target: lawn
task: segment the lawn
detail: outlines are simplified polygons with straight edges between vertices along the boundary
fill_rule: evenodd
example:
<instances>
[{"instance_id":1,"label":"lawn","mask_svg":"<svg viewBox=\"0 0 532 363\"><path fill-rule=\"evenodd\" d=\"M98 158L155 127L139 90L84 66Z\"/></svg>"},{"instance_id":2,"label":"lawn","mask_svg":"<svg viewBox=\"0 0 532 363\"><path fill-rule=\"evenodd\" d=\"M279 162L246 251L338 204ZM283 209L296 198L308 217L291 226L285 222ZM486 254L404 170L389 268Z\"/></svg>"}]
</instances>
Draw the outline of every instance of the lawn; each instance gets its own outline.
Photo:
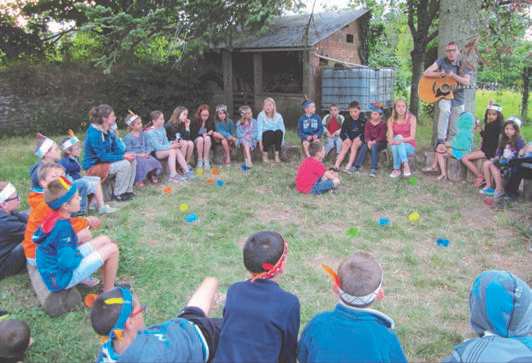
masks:
<instances>
[{"instance_id":1,"label":"lawn","mask_svg":"<svg viewBox=\"0 0 532 363\"><path fill-rule=\"evenodd\" d=\"M103 228L97 232L110 235L120 246L119 280L131 282L142 302L149 305L145 323L153 324L174 316L204 276L211 275L219 278L223 295L231 283L246 278L241 255L241 245L250 234L266 229L279 231L289 242L289 257L285 274L279 279L280 285L298 295L301 302L301 329L317 312L332 308L335 303L328 279L318 266L321 262L335 267L344 257L357 250L371 251L384 266L385 300L375 306L395 319L399 336L410 361L436 361L450 352L453 345L472 335L468 322L468 289L476 274L487 269L506 269L532 284L532 266L528 249L531 203L520 203L508 209L496 211L485 206L477 191L467 183L440 183L418 174L416 186L404 180L391 180L387 170L381 170L376 180L366 176L343 176L341 186L337 193L318 197L299 195L292 186L296 162L275 166L258 164L246 177L236 164L221 170L224 187L209 186L206 175L193 182L173 189L170 195L163 193L163 186L149 187L139 192L134 200L124 205L119 213L103 218ZM49 318L39 307L25 274L0 281L0 307L11 312L14 317L28 321L35 341L28 354L28 362L87 362L95 359L99 339L90 327L89 311L83 308L58 318ZM13 181L23 197L29 189L28 168L34 161L32 154L33 138L1 139L0 179ZM178 207L180 203L189 203L190 211L198 214L199 222L193 225L185 224ZM416 223L408 222L407 214L418 210L422 219ZM451 242L447 248L436 246L435 239L442 236ZM381 227L376 222L382 215L391 219L391 226ZM348 237L345 231L353 226L359 229L358 237ZM422 128L419 133L429 135L430 131ZM221 305L214 314L221 314Z\"/></svg>"}]
</instances>

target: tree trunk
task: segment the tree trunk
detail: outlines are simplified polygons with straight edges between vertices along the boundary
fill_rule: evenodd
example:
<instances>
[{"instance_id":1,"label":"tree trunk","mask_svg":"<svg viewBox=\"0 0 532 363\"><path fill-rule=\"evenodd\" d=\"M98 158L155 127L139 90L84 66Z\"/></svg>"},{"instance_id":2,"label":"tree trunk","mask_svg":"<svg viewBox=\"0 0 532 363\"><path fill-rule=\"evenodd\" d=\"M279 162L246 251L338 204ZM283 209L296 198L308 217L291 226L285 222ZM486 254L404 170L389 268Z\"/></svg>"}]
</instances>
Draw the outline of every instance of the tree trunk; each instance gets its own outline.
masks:
<instances>
[{"instance_id":1,"label":"tree trunk","mask_svg":"<svg viewBox=\"0 0 532 363\"><path fill-rule=\"evenodd\" d=\"M424 49L419 49L415 46L411 53L412 65L412 77L410 95L410 105L409 110L419 119L418 115L419 109L418 83L421 77L424 70L425 56Z\"/></svg>"},{"instance_id":2,"label":"tree trunk","mask_svg":"<svg viewBox=\"0 0 532 363\"><path fill-rule=\"evenodd\" d=\"M522 75L523 83L523 88L521 106L521 118L525 123L529 120L527 120L528 116L528 105L529 91L529 87L530 71L531 67L525 66L524 66Z\"/></svg>"},{"instance_id":3,"label":"tree trunk","mask_svg":"<svg viewBox=\"0 0 532 363\"><path fill-rule=\"evenodd\" d=\"M440 0L438 47L438 56L441 57L445 56L445 48L448 42L455 41L461 50L461 54L462 60L465 56L463 48L466 42L479 35L479 31L484 23L481 17L481 10L482 0L471 0L467 1L449 0ZM465 89L465 110L474 113L475 111L475 93L474 89ZM437 123L438 112L435 112L435 116L434 123ZM471 79L473 85L476 78L475 73ZM475 58L473 66L478 66ZM437 129L433 128L433 133Z\"/></svg>"}]
</instances>

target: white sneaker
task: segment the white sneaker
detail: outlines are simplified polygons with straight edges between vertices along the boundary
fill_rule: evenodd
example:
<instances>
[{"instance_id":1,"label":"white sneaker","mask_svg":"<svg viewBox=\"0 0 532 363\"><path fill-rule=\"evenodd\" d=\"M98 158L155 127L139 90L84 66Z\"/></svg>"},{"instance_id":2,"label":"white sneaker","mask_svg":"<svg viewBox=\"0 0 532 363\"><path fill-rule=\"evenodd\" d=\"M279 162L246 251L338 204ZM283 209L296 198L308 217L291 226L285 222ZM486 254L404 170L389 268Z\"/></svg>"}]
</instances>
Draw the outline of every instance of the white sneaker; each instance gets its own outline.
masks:
<instances>
[{"instance_id":1,"label":"white sneaker","mask_svg":"<svg viewBox=\"0 0 532 363\"><path fill-rule=\"evenodd\" d=\"M401 175L401 171L399 170L395 170L397 169L393 170L391 174L390 175L391 178L396 178L400 176Z\"/></svg>"},{"instance_id":2,"label":"white sneaker","mask_svg":"<svg viewBox=\"0 0 532 363\"><path fill-rule=\"evenodd\" d=\"M115 212L118 211L118 208L114 208L106 204L104 205L98 209L98 213L101 214L110 214Z\"/></svg>"},{"instance_id":3,"label":"white sneaker","mask_svg":"<svg viewBox=\"0 0 532 363\"><path fill-rule=\"evenodd\" d=\"M204 163L203 167L204 167L205 170L210 170L211 166L210 167L210 162L209 160L205 160Z\"/></svg>"},{"instance_id":4,"label":"white sneaker","mask_svg":"<svg viewBox=\"0 0 532 363\"><path fill-rule=\"evenodd\" d=\"M196 167L198 168L202 168L203 166L203 160L199 159L198 159Z\"/></svg>"}]
</instances>

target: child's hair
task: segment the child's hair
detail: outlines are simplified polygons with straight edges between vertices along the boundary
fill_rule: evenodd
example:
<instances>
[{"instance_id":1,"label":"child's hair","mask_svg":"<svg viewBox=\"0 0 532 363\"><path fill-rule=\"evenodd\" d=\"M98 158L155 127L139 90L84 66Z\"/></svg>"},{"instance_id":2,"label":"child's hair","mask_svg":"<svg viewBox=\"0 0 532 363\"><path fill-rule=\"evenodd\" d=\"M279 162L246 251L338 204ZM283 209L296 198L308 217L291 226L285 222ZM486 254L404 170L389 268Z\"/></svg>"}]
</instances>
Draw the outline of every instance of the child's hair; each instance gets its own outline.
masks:
<instances>
[{"instance_id":1,"label":"child's hair","mask_svg":"<svg viewBox=\"0 0 532 363\"><path fill-rule=\"evenodd\" d=\"M382 281L383 270L381 266L371 254L364 252L356 252L347 259L342 262L338 269L338 276L340 280L340 287L342 290L350 295L360 297L365 296L373 292L378 288Z\"/></svg>"},{"instance_id":2,"label":"child's hair","mask_svg":"<svg viewBox=\"0 0 532 363\"><path fill-rule=\"evenodd\" d=\"M310 155L311 156L315 156L323 149L323 145L321 143L317 142L312 142L309 146L308 150Z\"/></svg>"},{"instance_id":3,"label":"child's hair","mask_svg":"<svg viewBox=\"0 0 532 363\"><path fill-rule=\"evenodd\" d=\"M58 163L54 162L47 162L40 165L37 172L38 178L40 180L45 180L51 171L59 169L64 170L63 166Z\"/></svg>"},{"instance_id":4,"label":"child's hair","mask_svg":"<svg viewBox=\"0 0 532 363\"><path fill-rule=\"evenodd\" d=\"M503 125L500 141L499 148L500 150L504 150L507 145L509 145L514 148L516 147L516 143L518 138L520 138L520 130L519 126L515 121L511 120L507 120ZM506 135L505 130L507 125L511 125L513 126L515 130L515 134L510 138Z\"/></svg>"},{"instance_id":5,"label":"child's hair","mask_svg":"<svg viewBox=\"0 0 532 363\"><path fill-rule=\"evenodd\" d=\"M218 118L218 114L219 112L223 112L227 115L227 106L225 104L220 104L216 106L215 111L215 115L216 119L220 119ZM226 122L228 118L226 116L226 120L225 118Z\"/></svg>"},{"instance_id":6,"label":"child's hair","mask_svg":"<svg viewBox=\"0 0 532 363\"><path fill-rule=\"evenodd\" d=\"M348 106L348 109L356 108L360 110L361 109L360 104L358 101L354 100L355 101L350 102Z\"/></svg>"},{"instance_id":7,"label":"child's hair","mask_svg":"<svg viewBox=\"0 0 532 363\"><path fill-rule=\"evenodd\" d=\"M256 273L264 272L263 264L268 263L272 265L276 264L282 255L284 250L285 243L283 238L279 233L271 231L261 231L250 236L245 243L243 253L244 265L249 272Z\"/></svg>"},{"instance_id":8,"label":"child's hair","mask_svg":"<svg viewBox=\"0 0 532 363\"><path fill-rule=\"evenodd\" d=\"M96 333L103 336L107 336L117 321L119 317L122 305L118 304L106 304L105 300L112 298L119 298L123 297L121 291L117 288L116 288L99 295L95 301L90 314L91 324Z\"/></svg>"},{"instance_id":9,"label":"child's hair","mask_svg":"<svg viewBox=\"0 0 532 363\"><path fill-rule=\"evenodd\" d=\"M151 112L150 113L150 120L147 124L145 128L149 128L153 126L153 122L158 119L162 114L163 116L163 112L158 110L156 110Z\"/></svg>"},{"instance_id":10,"label":"child's hair","mask_svg":"<svg viewBox=\"0 0 532 363\"><path fill-rule=\"evenodd\" d=\"M0 358L17 358L21 361L25 352L29 345L31 336L29 327L26 322L19 320L6 320L4 321L0 321Z\"/></svg>"},{"instance_id":11,"label":"child's hair","mask_svg":"<svg viewBox=\"0 0 532 363\"><path fill-rule=\"evenodd\" d=\"M263 102L263 110L266 103L269 102L273 105L272 117L276 115L277 111L276 104L275 100L271 97L267 97Z\"/></svg>"},{"instance_id":12,"label":"child's hair","mask_svg":"<svg viewBox=\"0 0 532 363\"><path fill-rule=\"evenodd\" d=\"M51 202L60 198L67 193L67 191L63 185L59 180L52 180L47 186L44 192L44 197L45 201L47 204Z\"/></svg>"},{"instance_id":13,"label":"child's hair","mask_svg":"<svg viewBox=\"0 0 532 363\"><path fill-rule=\"evenodd\" d=\"M177 106L172 113L171 118L170 116L169 122L174 125L179 125L180 122L179 119L182 113L189 110L185 107L183 106Z\"/></svg>"},{"instance_id":14,"label":"child's hair","mask_svg":"<svg viewBox=\"0 0 532 363\"><path fill-rule=\"evenodd\" d=\"M239 107L239 113L242 118L245 114L252 111L251 107L247 105L243 105Z\"/></svg>"},{"instance_id":15,"label":"child's hair","mask_svg":"<svg viewBox=\"0 0 532 363\"><path fill-rule=\"evenodd\" d=\"M504 122L504 118L502 112L494 110L491 111L495 111L497 115L497 120L496 118L495 123L499 124L503 124ZM486 109L484 117L484 125L486 125L488 121L487 120L488 113L490 110L491 109ZM499 105L493 104L494 106L498 106Z\"/></svg>"},{"instance_id":16,"label":"child's hair","mask_svg":"<svg viewBox=\"0 0 532 363\"><path fill-rule=\"evenodd\" d=\"M109 116L113 111L112 107L106 104L102 104L92 108L89 112L90 121L95 124L100 125L103 123L103 119Z\"/></svg>"},{"instance_id":17,"label":"child's hair","mask_svg":"<svg viewBox=\"0 0 532 363\"><path fill-rule=\"evenodd\" d=\"M406 107L407 105L406 111L408 114L408 106L406 100L402 98L399 98L394 101L392 110L391 119L394 123L395 122L399 119L399 116L396 110L396 105L401 102L405 104Z\"/></svg>"},{"instance_id":18,"label":"child's hair","mask_svg":"<svg viewBox=\"0 0 532 363\"><path fill-rule=\"evenodd\" d=\"M330 103L329 110L334 107L337 108L338 108L337 104L333 103L331 105Z\"/></svg>"},{"instance_id":19,"label":"child's hair","mask_svg":"<svg viewBox=\"0 0 532 363\"><path fill-rule=\"evenodd\" d=\"M201 124L201 118L200 116L203 111L206 110L209 112L209 117L206 121L207 123L210 119L211 115L209 106L206 104L202 104L200 105L199 105L195 113L195 117L196 121L200 126Z\"/></svg>"}]
</instances>

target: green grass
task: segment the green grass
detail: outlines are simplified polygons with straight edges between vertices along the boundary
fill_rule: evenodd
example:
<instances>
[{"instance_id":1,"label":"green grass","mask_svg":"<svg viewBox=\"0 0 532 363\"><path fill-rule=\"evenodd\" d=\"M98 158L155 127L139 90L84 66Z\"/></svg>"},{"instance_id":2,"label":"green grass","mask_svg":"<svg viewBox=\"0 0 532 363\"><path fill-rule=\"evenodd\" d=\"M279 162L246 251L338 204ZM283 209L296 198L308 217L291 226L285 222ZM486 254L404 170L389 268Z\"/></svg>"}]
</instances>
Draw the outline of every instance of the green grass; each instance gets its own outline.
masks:
<instances>
[{"instance_id":1,"label":"green grass","mask_svg":"<svg viewBox=\"0 0 532 363\"><path fill-rule=\"evenodd\" d=\"M110 235L120 246L119 280L131 281L142 302L149 305L146 322L152 324L174 317L203 276L212 275L219 278L223 294L232 282L247 278L241 255L241 245L250 234L263 229L277 230L289 241L290 249L286 272L280 279L281 285L299 296L301 303L301 328L318 312L332 308L335 303L328 280L319 267L320 262L336 267L340 261L355 250L371 251L384 266L386 299L375 306L395 319L398 333L410 361L438 360L450 352L453 345L472 335L468 322L468 289L475 275L485 269L508 269L531 283L532 268L525 244L531 237L523 226L529 225L530 202L497 212L486 207L475 189L464 183L438 183L432 178L418 175L415 187L402 180L392 180L387 175L388 170L381 170L378 178L344 176L338 193L318 197L301 195L295 192L292 185L297 163L278 166L257 165L246 178L236 164L220 173L226 182L223 188L207 185L207 176L175 190L169 196L162 193L162 186L149 187L142 191L118 213L104 218L100 233ZM84 308L57 318L50 318L39 307L27 276L23 274L0 281L0 307L11 312L14 317L26 320L31 326L34 343L28 354L28 362L85 362L94 360L99 340L90 327L89 311ZM28 168L34 161L31 155L33 138L2 139L2 152L0 156L0 180L11 180L24 196L29 189ZM179 203L188 203L200 220L197 225L185 224L178 209ZM393 221L389 227L379 227L375 221L381 216L387 216ZM418 223L410 223L406 216L416 209L422 216ZM448 248L436 247L436 237L447 237L451 242ZM348 237L345 230L356 226L360 232L355 238ZM214 314L221 315L221 306Z\"/></svg>"}]
</instances>

